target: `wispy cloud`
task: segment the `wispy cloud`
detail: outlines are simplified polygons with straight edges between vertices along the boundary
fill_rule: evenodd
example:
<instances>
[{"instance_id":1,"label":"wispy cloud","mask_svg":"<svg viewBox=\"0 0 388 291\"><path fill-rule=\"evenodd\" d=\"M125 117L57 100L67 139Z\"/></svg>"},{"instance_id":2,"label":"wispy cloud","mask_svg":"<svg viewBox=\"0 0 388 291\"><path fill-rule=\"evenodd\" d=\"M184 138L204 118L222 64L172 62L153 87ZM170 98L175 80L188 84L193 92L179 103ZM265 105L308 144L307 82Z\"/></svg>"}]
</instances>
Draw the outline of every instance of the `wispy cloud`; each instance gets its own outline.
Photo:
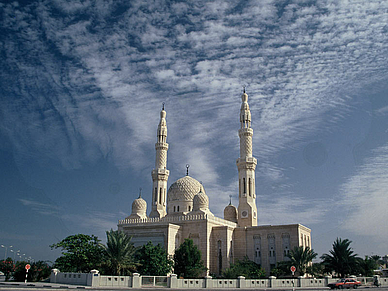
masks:
<instances>
[{"instance_id":1,"label":"wispy cloud","mask_svg":"<svg viewBox=\"0 0 388 291\"><path fill-rule=\"evenodd\" d=\"M290 224L299 223L311 226L312 225L317 224L324 221L325 215L328 211L328 208L322 207L323 204L328 202L323 199L307 199L294 194L288 195L283 194L281 197L269 197L259 196L258 211L259 221L260 225L267 224Z\"/></svg>"},{"instance_id":2,"label":"wispy cloud","mask_svg":"<svg viewBox=\"0 0 388 291\"><path fill-rule=\"evenodd\" d=\"M59 158L64 166L75 167L83 160L92 160L101 155L111 157L119 165L140 167L139 156L146 162L152 161L145 152L145 145L153 140L155 121L155 105L167 99L171 114L181 111L185 118L178 119L182 131L205 110L219 102L220 98L206 98L216 93L227 104L238 106L238 93L242 84L249 83L255 130L256 155L262 159L268 159L283 149L294 146L318 127L326 126L321 119L323 112L334 109L333 122L341 117L348 101L341 93L351 86L355 93L363 84L377 78L379 71L386 72L387 59L382 57L387 50L386 39L383 34L386 2L360 3L350 10L348 4L319 2L308 4L295 2L283 6L280 13L276 4L271 1L251 2L238 6L224 1L176 4L166 7L149 3L132 5L118 4L89 5L80 3L71 7L64 2L57 1L53 7L43 3L33 6L34 10L4 4L4 25L16 34L18 41L30 40L23 45L31 52L28 58L17 52L18 42L12 41L7 44L7 63L24 75L35 76L35 81L20 78L22 85L18 95L31 97L29 109L7 104L4 110L7 129L18 118L30 120L11 134L20 152L27 153L24 142L25 136L33 141L34 150L53 159ZM225 133L235 131L230 122L230 107L216 109ZM208 129L215 121L211 114L197 125L198 132ZM53 90L53 94L42 99L37 93L42 90ZM113 15L117 21L108 28L103 20ZM54 17L50 9L60 9L67 17ZM57 49L58 56L49 51L47 40ZM116 5L122 5L122 14L114 15ZM183 101L191 104L179 110L176 105ZM47 39L42 38L41 26L45 29ZM83 15L82 20L74 21L79 14ZM19 22L13 22L15 11ZM193 141L194 137L187 136L187 142ZM93 22L93 18L100 19L99 24ZM147 13L143 12L142 7L147 7ZM36 22L34 15L42 21ZM46 88L40 88L46 82Z\"/></svg>"},{"instance_id":3,"label":"wispy cloud","mask_svg":"<svg viewBox=\"0 0 388 291\"><path fill-rule=\"evenodd\" d=\"M25 206L26 206L34 211L35 211L43 215L53 215L57 216L58 215L60 211L60 207L57 206L52 204L38 202L33 200L25 199L17 199Z\"/></svg>"},{"instance_id":4,"label":"wispy cloud","mask_svg":"<svg viewBox=\"0 0 388 291\"><path fill-rule=\"evenodd\" d=\"M81 214L75 214L71 212L67 212L60 207L52 204L39 202L34 200L28 199L18 199L24 206L28 207L33 211L42 215L47 216L52 216L62 220L63 223L67 224L71 223L72 224L69 228L78 230L83 229L88 231L93 230L93 232L103 238L106 230L113 229L117 228L117 221L118 217L127 216L128 214L107 212L92 210L94 211L86 211Z\"/></svg>"},{"instance_id":5,"label":"wispy cloud","mask_svg":"<svg viewBox=\"0 0 388 291\"><path fill-rule=\"evenodd\" d=\"M388 227L386 223L388 216L386 209L386 205L388 205L388 197L385 192L388 186L388 172L387 168L388 160L388 146L387 144L374 150L371 156L365 160L362 166L359 167L357 173L351 177L342 185L341 190L342 197L339 204L346 207L345 215L342 226L345 229L359 235L363 235L372 237L377 240L386 242L388 238Z\"/></svg>"},{"instance_id":6,"label":"wispy cloud","mask_svg":"<svg viewBox=\"0 0 388 291\"><path fill-rule=\"evenodd\" d=\"M1 100L1 128L12 140L21 170L24 157L43 161L57 161L60 168L73 169L103 157L121 168L141 169L154 163L154 149L160 106L165 100L168 114L169 167L177 178L184 175L184 165L189 162L194 177L203 182L208 194L216 196L237 192L236 182L232 182L225 186L223 170L225 166L234 167L238 152L238 139L237 135L241 85L247 84L254 128L254 154L260 162L258 169L268 181L287 179L282 168L272 162L279 152L298 149L316 131L334 127L352 108L352 98L365 86L386 78L388 65L388 52L386 28L388 3L384 1L361 1L357 3L325 1L296 1L280 4L273 1L247 1L238 5L231 1L200 1L167 5L161 1L99 3L55 1L54 3L42 2L20 7L15 3L2 4L4 33L1 48L5 55L0 64L10 70L0 75L2 94L10 97ZM320 219L322 211L300 212L300 219L315 221ZM56 212L53 208L29 204L42 212ZM279 213L286 210L281 201L277 201ZM295 203L302 206L306 201L296 199ZM107 226L111 223L103 220L97 223Z\"/></svg>"}]
</instances>

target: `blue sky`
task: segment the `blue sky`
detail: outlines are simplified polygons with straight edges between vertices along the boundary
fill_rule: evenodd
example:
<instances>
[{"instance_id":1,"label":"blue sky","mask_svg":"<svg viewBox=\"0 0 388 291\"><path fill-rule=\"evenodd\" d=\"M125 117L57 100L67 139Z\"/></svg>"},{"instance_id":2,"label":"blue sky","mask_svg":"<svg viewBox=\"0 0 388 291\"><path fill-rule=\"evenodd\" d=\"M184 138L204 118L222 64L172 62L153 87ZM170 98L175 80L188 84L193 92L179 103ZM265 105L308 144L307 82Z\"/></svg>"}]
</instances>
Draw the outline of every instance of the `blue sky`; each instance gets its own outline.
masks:
<instances>
[{"instance_id":1,"label":"blue sky","mask_svg":"<svg viewBox=\"0 0 388 291\"><path fill-rule=\"evenodd\" d=\"M388 1L306 1L65 1L9 1L0 5L1 19L0 46L0 177L1 185L0 222L0 244L9 245L37 259L54 260L59 253L50 250L49 245L75 233L95 234L104 241L106 230L117 228L117 221L129 215L132 202L143 188L143 198L150 202L155 153L156 131L163 101L167 112L169 185L186 173L185 165L190 164L190 175L203 183L209 197L211 211L221 217L231 194L237 205L237 168L235 162L239 154L238 127L242 87L246 85L252 116L254 156L258 159L256 187L259 225L301 223L311 228L313 249L320 255L328 252L336 237L349 238L358 255L387 254L388 214ZM0 257L5 255L2 247Z\"/></svg>"}]
</instances>

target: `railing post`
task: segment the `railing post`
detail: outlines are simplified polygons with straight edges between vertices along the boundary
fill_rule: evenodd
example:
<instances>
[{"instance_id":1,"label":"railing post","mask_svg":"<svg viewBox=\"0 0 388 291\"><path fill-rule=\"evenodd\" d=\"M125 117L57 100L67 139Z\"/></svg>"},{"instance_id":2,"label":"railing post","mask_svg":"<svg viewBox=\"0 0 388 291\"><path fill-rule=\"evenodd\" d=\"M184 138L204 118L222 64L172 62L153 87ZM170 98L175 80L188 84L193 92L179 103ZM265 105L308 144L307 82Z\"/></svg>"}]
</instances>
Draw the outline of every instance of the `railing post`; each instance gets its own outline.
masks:
<instances>
[{"instance_id":1,"label":"railing post","mask_svg":"<svg viewBox=\"0 0 388 291\"><path fill-rule=\"evenodd\" d=\"M270 288L272 288L276 287L276 277L274 276L270 276L269 279L270 284Z\"/></svg>"},{"instance_id":2,"label":"railing post","mask_svg":"<svg viewBox=\"0 0 388 291\"><path fill-rule=\"evenodd\" d=\"M53 269L51 270L50 279L50 283L57 283L57 274L60 272L59 269Z\"/></svg>"},{"instance_id":3,"label":"railing post","mask_svg":"<svg viewBox=\"0 0 388 291\"><path fill-rule=\"evenodd\" d=\"M140 274L138 273L133 273L132 282L132 288L141 288L141 281Z\"/></svg>"},{"instance_id":4,"label":"railing post","mask_svg":"<svg viewBox=\"0 0 388 291\"><path fill-rule=\"evenodd\" d=\"M325 276L325 285L326 287L329 283L329 279L332 277L330 276Z\"/></svg>"},{"instance_id":5,"label":"railing post","mask_svg":"<svg viewBox=\"0 0 388 291\"><path fill-rule=\"evenodd\" d=\"M298 282L297 280L298 284L298 285L294 287L303 287L305 286L302 286L303 278L302 276L298 276Z\"/></svg>"},{"instance_id":6,"label":"railing post","mask_svg":"<svg viewBox=\"0 0 388 291\"><path fill-rule=\"evenodd\" d=\"M238 276L237 281L238 288L245 288L246 286L245 281L245 277L243 276Z\"/></svg>"},{"instance_id":7,"label":"railing post","mask_svg":"<svg viewBox=\"0 0 388 291\"><path fill-rule=\"evenodd\" d=\"M177 279L177 275L175 274L171 274L169 278L169 282L168 287L171 288L175 288L179 287L177 285L178 282Z\"/></svg>"},{"instance_id":8,"label":"railing post","mask_svg":"<svg viewBox=\"0 0 388 291\"><path fill-rule=\"evenodd\" d=\"M210 276L205 276L205 288L210 288L214 287L212 285L212 279L214 279Z\"/></svg>"}]
</instances>

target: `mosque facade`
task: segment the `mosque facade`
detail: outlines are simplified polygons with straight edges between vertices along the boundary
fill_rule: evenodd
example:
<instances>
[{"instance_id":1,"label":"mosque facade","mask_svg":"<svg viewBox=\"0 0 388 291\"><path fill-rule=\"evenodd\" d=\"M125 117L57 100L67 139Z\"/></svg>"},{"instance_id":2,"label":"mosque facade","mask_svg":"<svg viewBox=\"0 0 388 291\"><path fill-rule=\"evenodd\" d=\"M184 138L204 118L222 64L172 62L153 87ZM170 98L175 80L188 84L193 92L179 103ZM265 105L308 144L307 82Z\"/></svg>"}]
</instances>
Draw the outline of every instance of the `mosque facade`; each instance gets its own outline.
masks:
<instances>
[{"instance_id":1,"label":"mosque facade","mask_svg":"<svg viewBox=\"0 0 388 291\"><path fill-rule=\"evenodd\" d=\"M167 154L168 148L167 135L166 112L163 108L160 114L160 120L157 131L157 141L155 145L156 155L155 167L151 172L153 184L152 197L152 209L147 216L147 202L140 196L132 202L132 213L118 223L118 229L132 236L132 242L137 246L145 244L149 241L163 245L169 254L173 255L175 251L186 238L191 238L201 252L204 263L210 273L219 274L237 260L247 257L265 269L268 275L278 262L288 260L287 253L296 246L311 247L311 230L301 224L281 225L258 225L255 186L255 169L258 161L253 157L252 148L253 129L251 127L251 114L248 102L248 95L244 92L242 96L242 101L240 113L240 128L238 132L240 140L240 155L237 161L239 187L238 192L239 202L237 208L230 204L225 207L223 218L217 217L209 210L209 199L202 184L188 174L174 182L167 191L167 185L169 174L167 168Z\"/></svg>"}]
</instances>

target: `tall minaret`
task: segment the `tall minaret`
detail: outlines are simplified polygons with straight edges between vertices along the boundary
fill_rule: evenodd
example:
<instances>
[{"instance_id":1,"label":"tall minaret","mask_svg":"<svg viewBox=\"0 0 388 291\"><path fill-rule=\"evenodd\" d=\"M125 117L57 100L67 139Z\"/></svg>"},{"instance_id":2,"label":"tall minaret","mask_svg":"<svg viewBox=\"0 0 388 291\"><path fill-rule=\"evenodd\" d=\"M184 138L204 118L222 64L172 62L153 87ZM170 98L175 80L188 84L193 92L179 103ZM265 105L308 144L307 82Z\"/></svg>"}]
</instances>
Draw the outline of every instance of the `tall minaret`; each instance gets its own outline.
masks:
<instances>
[{"instance_id":1,"label":"tall minaret","mask_svg":"<svg viewBox=\"0 0 388 291\"><path fill-rule=\"evenodd\" d=\"M157 135L157 141L155 145L156 153L155 169L152 170L153 187L152 194L152 210L149 217L156 217L161 218L166 215L166 201L167 183L169 175L169 170L166 169L168 144L166 141L167 136L166 113L164 109L164 103L160 115L160 121L158 126Z\"/></svg>"},{"instance_id":2,"label":"tall minaret","mask_svg":"<svg viewBox=\"0 0 388 291\"><path fill-rule=\"evenodd\" d=\"M258 161L252 155L252 141L253 131L251 127L251 114L248 103L248 96L245 92L245 87L242 96L242 103L240 113L240 118L241 128L239 129L240 145L240 156L237 160L237 164L239 176L239 194L238 217L237 221L240 227L251 226L257 226L257 213L255 187L255 169Z\"/></svg>"}]
</instances>

